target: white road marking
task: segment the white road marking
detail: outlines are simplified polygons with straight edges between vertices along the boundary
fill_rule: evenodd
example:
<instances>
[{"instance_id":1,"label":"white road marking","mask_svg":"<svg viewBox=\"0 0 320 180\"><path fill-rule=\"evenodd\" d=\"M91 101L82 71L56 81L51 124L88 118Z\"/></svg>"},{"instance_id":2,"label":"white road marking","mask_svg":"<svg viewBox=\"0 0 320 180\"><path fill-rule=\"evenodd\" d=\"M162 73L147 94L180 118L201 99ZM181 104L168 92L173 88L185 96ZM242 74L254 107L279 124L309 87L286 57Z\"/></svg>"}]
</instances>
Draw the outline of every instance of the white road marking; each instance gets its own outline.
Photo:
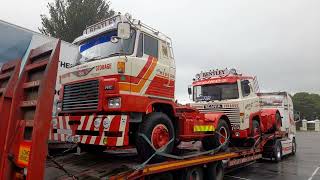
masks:
<instances>
[{"instance_id":1,"label":"white road marking","mask_svg":"<svg viewBox=\"0 0 320 180\"><path fill-rule=\"evenodd\" d=\"M251 180L249 179L235 176L225 175L225 177L229 177L237 179L246 180Z\"/></svg>"},{"instance_id":2,"label":"white road marking","mask_svg":"<svg viewBox=\"0 0 320 180\"><path fill-rule=\"evenodd\" d=\"M308 180L312 180L313 178L317 173L317 172L320 168L320 167L317 167L311 176Z\"/></svg>"}]
</instances>

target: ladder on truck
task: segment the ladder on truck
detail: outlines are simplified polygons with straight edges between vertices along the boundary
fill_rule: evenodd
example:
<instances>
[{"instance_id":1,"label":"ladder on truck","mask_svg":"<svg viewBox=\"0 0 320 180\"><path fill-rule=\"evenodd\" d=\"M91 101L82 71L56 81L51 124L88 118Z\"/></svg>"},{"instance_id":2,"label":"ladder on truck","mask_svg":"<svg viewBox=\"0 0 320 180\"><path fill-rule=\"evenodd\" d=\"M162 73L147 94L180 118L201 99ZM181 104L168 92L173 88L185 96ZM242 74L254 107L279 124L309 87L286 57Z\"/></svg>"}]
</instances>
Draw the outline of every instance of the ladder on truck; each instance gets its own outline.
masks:
<instances>
[{"instance_id":1,"label":"ladder on truck","mask_svg":"<svg viewBox=\"0 0 320 180\"><path fill-rule=\"evenodd\" d=\"M31 50L26 61L14 88L12 103L11 107L5 107L10 113L9 117L0 120L7 121L7 131L4 137L0 137L1 141L4 141L3 152L1 159L0 179L6 180L9 179L18 179L37 180L43 179L44 175L44 169L47 152L47 143L52 115L54 92L56 82L61 42L59 39L58 41L50 42L41 46Z\"/></svg>"},{"instance_id":2,"label":"ladder on truck","mask_svg":"<svg viewBox=\"0 0 320 180\"><path fill-rule=\"evenodd\" d=\"M6 132L7 134L8 120L10 115L10 111L12 102L13 94L13 90L18 79L20 69L21 61L22 60L18 59L16 60L8 61L0 67L0 162L2 161L1 158L3 153L5 140ZM2 169L1 166L0 169Z\"/></svg>"}]
</instances>

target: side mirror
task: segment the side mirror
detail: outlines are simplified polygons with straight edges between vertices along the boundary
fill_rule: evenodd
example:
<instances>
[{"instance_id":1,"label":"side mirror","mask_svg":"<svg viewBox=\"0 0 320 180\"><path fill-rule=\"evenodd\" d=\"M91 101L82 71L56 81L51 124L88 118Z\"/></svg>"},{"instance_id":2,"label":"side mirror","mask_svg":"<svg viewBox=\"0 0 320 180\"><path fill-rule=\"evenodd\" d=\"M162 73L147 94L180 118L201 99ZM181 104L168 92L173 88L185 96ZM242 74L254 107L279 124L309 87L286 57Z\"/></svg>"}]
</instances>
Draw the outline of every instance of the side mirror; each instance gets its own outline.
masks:
<instances>
[{"instance_id":1,"label":"side mirror","mask_svg":"<svg viewBox=\"0 0 320 180\"><path fill-rule=\"evenodd\" d=\"M192 90L190 86L188 88L188 94L191 95L192 94Z\"/></svg>"},{"instance_id":2,"label":"side mirror","mask_svg":"<svg viewBox=\"0 0 320 180\"><path fill-rule=\"evenodd\" d=\"M118 38L123 39L128 39L130 38L130 34L131 30L130 25L129 23L121 22L118 25L118 29L117 34Z\"/></svg>"}]
</instances>

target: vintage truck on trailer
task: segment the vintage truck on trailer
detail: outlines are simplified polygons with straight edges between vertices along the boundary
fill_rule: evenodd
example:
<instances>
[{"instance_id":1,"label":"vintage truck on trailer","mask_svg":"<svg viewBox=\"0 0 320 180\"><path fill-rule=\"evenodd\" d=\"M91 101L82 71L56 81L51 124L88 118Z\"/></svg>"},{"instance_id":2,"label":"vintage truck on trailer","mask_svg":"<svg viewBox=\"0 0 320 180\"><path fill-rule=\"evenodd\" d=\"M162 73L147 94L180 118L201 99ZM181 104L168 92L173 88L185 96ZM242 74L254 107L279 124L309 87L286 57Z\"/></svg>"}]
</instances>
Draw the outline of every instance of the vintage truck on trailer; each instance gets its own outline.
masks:
<instances>
[{"instance_id":1,"label":"vintage truck on trailer","mask_svg":"<svg viewBox=\"0 0 320 180\"><path fill-rule=\"evenodd\" d=\"M174 147L181 141L199 140L206 136L211 136L214 131L213 119L207 114L201 113L191 107L177 105L174 100L175 80L175 62L173 54L171 38L137 20L132 20L129 16L117 15L113 17L88 27L84 30L83 34L73 42L78 45L82 56L75 67L70 68L68 72L60 76L62 86L58 108L59 116L52 122L53 126L51 139L55 139L78 143L85 149L125 148L136 147L139 154L145 161L154 153L154 149L163 148L164 152L171 153Z\"/></svg>"},{"instance_id":2,"label":"vintage truck on trailer","mask_svg":"<svg viewBox=\"0 0 320 180\"><path fill-rule=\"evenodd\" d=\"M253 145L246 140L259 138L261 134L272 133L280 129L281 123L281 116L279 110L276 108L261 108L260 103L260 98L258 94L259 89L256 77L239 74L235 69L217 69L198 73L193 80L192 87L189 87L188 91L194 102L190 104L193 107L204 113L210 113L211 118L215 119L214 124L218 133L214 136L209 136L203 139L202 141L204 148L208 149L212 148L212 144L213 140L219 138L218 134L221 134L231 139L232 144L239 146ZM217 146L221 145L225 141L221 140L216 142L220 142ZM227 148L227 143L223 147ZM250 141L254 143L256 141Z\"/></svg>"}]
</instances>

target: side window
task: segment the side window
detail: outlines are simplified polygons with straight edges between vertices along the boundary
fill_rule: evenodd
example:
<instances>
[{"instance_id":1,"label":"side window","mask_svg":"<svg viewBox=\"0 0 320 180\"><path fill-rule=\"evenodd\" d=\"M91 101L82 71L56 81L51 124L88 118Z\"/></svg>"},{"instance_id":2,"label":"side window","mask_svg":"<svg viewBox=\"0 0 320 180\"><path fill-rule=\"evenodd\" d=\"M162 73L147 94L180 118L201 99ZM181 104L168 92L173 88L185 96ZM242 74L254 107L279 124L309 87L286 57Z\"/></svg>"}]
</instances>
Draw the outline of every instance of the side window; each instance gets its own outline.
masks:
<instances>
[{"instance_id":1,"label":"side window","mask_svg":"<svg viewBox=\"0 0 320 180\"><path fill-rule=\"evenodd\" d=\"M164 58L168 59L169 57L169 52L167 44L165 42L161 42L161 57Z\"/></svg>"},{"instance_id":2,"label":"side window","mask_svg":"<svg viewBox=\"0 0 320 180\"><path fill-rule=\"evenodd\" d=\"M137 57L142 57L143 55L143 35L144 34L140 33L138 45L137 52Z\"/></svg>"},{"instance_id":3,"label":"side window","mask_svg":"<svg viewBox=\"0 0 320 180\"><path fill-rule=\"evenodd\" d=\"M158 58L158 40L147 35L144 35L144 54L146 54L152 56L156 58Z\"/></svg>"},{"instance_id":4,"label":"side window","mask_svg":"<svg viewBox=\"0 0 320 180\"><path fill-rule=\"evenodd\" d=\"M251 92L249 82L248 80L243 80L242 82L241 80L242 93L243 97L244 97L248 96Z\"/></svg>"}]
</instances>

